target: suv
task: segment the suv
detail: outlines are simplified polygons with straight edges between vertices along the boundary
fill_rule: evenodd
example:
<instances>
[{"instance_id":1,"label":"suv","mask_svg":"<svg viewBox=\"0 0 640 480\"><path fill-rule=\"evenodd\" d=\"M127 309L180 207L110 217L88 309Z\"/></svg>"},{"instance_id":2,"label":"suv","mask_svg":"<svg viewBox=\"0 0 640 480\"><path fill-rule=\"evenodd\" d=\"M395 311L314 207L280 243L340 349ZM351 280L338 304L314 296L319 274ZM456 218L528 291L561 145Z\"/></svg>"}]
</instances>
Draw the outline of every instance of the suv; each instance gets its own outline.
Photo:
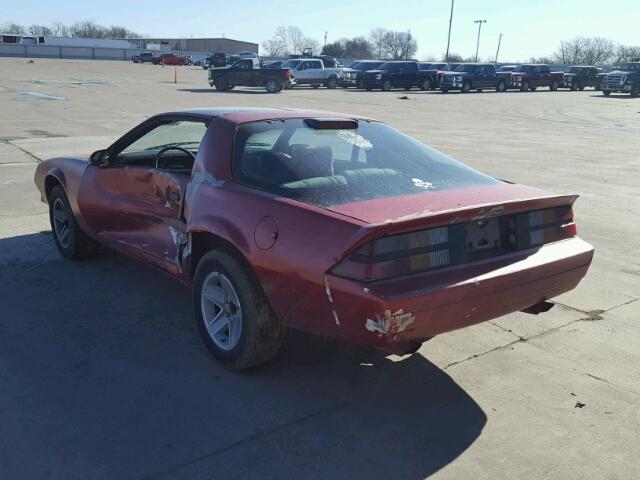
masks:
<instances>
[{"instance_id":1,"label":"suv","mask_svg":"<svg viewBox=\"0 0 640 480\"><path fill-rule=\"evenodd\" d=\"M344 75L341 84L344 88L352 87L363 88L362 79L365 71L376 69L386 62L383 61L369 60L362 60L351 63L348 67L343 69Z\"/></svg>"},{"instance_id":2,"label":"suv","mask_svg":"<svg viewBox=\"0 0 640 480\"><path fill-rule=\"evenodd\" d=\"M585 87L593 87L597 90L599 90L603 75L601 69L594 66L572 66L564 75L564 82L560 87L567 88L573 91L580 90L582 91Z\"/></svg>"},{"instance_id":3,"label":"suv","mask_svg":"<svg viewBox=\"0 0 640 480\"><path fill-rule=\"evenodd\" d=\"M364 72L362 79L363 87L369 91L379 87L382 91L389 91L393 88L403 88L407 91L413 87L419 87L425 90L430 88L429 76L427 71L419 69L418 62L414 61L391 61L383 64L377 69Z\"/></svg>"},{"instance_id":4,"label":"suv","mask_svg":"<svg viewBox=\"0 0 640 480\"><path fill-rule=\"evenodd\" d=\"M498 77L495 64L462 64L452 72L445 72L442 77L440 84L440 88L443 93L447 93L450 90L459 90L463 93L467 93L474 89L480 92L484 89L494 89L499 92L505 92L507 85L504 78Z\"/></svg>"},{"instance_id":5,"label":"suv","mask_svg":"<svg viewBox=\"0 0 640 480\"><path fill-rule=\"evenodd\" d=\"M618 69L609 73L604 76L601 86L602 91L605 96L609 95L613 92L624 92L629 93L632 97L636 97L640 96L640 58L634 62L623 65Z\"/></svg>"},{"instance_id":6,"label":"suv","mask_svg":"<svg viewBox=\"0 0 640 480\"><path fill-rule=\"evenodd\" d=\"M154 56L155 55L151 52L142 52L140 53L132 56L131 59L134 63L142 63L153 62Z\"/></svg>"},{"instance_id":7,"label":"suv","mask_svg":"<svg viewBox=\"0 0 640 480\"><path fill-rule=\"evenodd\" d=\"M511 78L510 87L519 89L523 92L531 90L534 91L539 87L548 87L550 91L556 91L564 82L564 72L551 72L549 65L543 64L525 64L519 66L511 72Z\"/></svg>"}]
</instances>

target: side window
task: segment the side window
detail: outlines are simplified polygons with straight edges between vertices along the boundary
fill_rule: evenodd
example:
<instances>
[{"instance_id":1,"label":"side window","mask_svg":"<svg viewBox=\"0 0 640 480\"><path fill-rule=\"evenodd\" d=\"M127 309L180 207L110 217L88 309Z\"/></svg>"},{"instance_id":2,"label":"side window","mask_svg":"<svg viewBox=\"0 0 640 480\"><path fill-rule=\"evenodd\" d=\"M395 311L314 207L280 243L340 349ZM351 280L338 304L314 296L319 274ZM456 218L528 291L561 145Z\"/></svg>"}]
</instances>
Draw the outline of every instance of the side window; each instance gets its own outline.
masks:
<instances>
[{"instance_id":1,"label":"side window","mask_svg":"<svg viewBox=\"0 0 640 480\"><path fill-rule=\"evenodd\" d=\"M489 66L485 66L485 73L489 75L492 75L496 73L496 70L494 65L487 65Z\"/></svg>"},{"instance_id":2,"label":"side window","mask_svg":"<svg viewBox=\"0 0 640 480\"><path fill-rule=\"evenodd\" d=\"M315 69L322 69L323 67L323 65L321 61L317 60L318 61L314 61L308 62L312 65L311 66L310 68Z\"/></svg>"},{"instance_id":3,"label":"side window","mask_svg":"<svg viewBox=\"0 0 640 480\"><path fill-rule=\"evenodd\" d=\"M418 65L415 63L410 62L410 63L405 64L405 72L417 72L418 70Z\"/></svg>"},{"instance_id":4,"label":"side window","mask_svg":"<svg viewBox=\"0 0 640 480\"><path fill-rule=\"evenodd\" d=\"M155 166L154 162L157 155L164 147L175 146L187 150L195 156L206 131L207 126L203 121L179 120L160 124L138 138L118 152L115 157L116 163L122 164ZM167 152L167 156L176 156L187 157L192 160L191 156L180 150Z\"/></svg>"}]
</instances>

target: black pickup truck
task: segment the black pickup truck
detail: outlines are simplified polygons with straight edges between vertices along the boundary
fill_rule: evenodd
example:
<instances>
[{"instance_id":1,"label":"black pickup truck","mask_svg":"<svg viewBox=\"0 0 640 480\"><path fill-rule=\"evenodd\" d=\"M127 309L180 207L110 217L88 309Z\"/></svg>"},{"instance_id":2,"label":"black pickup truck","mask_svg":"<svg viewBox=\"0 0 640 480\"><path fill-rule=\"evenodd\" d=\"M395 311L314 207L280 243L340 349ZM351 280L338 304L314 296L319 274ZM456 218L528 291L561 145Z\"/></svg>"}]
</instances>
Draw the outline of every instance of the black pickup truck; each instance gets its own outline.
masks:
<instances>
[{"instance_id":1,"label":"black pickup truck","mask_svg":"<svg viewBox=\"0 0 640 480\"><path fill-rule=\"evenodd\" d=\"M602 69L592 66L572 66L564 75L564 81L560 88L568 88L573 91L579 90L583 91L585 87L593 87L597 90L599 90L603 77Z\"/></svg>"},{"instance_id":2,"label":"black pickup truck","mask_svg":"<svg viewBox=\"0 0 640 480\"><path fill-rule=\"evenodd\" d=\"M622 92L629 93L632 97L636 97L640 96L640 57L636 61L621 66L615 70L606 74L603 78L601 86L602 92L606 97L613 92Z\"/></svg>"},{"instance_id":3,"label":"black pickup truck","mask_svg":"<svg viewBox=\"0 0 640 480\"><path fill-rule=\"evenodd\" d=\"M420 70L417 61L391 61L383 64L375 70L365 71L362 77L362 86L369 91L378 88L384 91L389 91L394 88L403 88L407 91L413 87L419 87L426 90L430 86L428 72Z\"/></svg>"},{"instance_id":4,"label":"black pickup truck","mask_svg":"<svg viewBox=\"0 0 640 480\"><path fill-rule=\"evenodd\" d=\"M210 68L208 77L210 86L215 86L216 90L224 91L229 90L237 86L241 86L264 87L268 93L277 93L287 86L296 83L289 68L261 68L259 59L255 58L250 58L239 61L227 68Z\"/></svg>"},{"instance_id":5,"label":"black pickup truck","mask_svg":"<svg viewBox=\"0 0 640 480\"><path fill-rule=\"evenodd\" d=\"M495 64L469 63L460 65L453 72L445 72L442 77L440 83L440 89L444 94L451 90L459 90L463 93L467 93L472 90L476 90L480 92L485 89L494 89L499 92L503 92L507 89L507 84L505 79L498 76Z\"/></svg>"}]
</instances>

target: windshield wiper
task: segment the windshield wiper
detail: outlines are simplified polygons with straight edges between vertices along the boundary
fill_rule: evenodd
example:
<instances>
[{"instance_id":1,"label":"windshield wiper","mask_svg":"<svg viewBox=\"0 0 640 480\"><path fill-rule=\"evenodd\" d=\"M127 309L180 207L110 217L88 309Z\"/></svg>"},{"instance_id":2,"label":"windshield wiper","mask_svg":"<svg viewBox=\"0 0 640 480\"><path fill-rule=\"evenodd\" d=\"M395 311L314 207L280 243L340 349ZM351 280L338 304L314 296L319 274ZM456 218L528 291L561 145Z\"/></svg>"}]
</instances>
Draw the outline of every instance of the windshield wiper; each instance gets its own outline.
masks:
<instances>
[{"instance_id":1,"label":"windshield wiper","mask_svg":"<svg viewBox=\"0 0 640 480\"><path fill-rule=\"evenodd\" d=\"M172 146L179 146L193 144L198 144L198 146L200 142L196 141L188 141L184 142L176 142L160 145L155 146L146 148L145 150L156 150Z\"/></svg>"}]
</instances>

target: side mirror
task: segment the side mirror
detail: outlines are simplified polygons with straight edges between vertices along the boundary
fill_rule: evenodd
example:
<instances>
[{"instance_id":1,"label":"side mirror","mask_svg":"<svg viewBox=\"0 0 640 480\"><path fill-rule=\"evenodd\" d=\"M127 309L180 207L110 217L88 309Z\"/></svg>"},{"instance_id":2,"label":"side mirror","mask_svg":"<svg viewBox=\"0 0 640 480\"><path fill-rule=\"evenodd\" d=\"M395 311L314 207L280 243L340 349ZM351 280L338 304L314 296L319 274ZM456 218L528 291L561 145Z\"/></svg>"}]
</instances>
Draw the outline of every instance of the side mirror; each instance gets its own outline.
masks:
<instances>
[{"instance_id":1,"label":"side mirror","mask_svg":"<svg viewBox=\"0 0 640 480\"><path fill-rule=\"evenodd\" d=\"M304 66L300 65L297 67L298 72L299 71L300 71L304 70Z\"/></svg>"},{"instance_id":2,"label":"side mirror","mask_svg":"<svg viewBox=\"0 0 640 480\"><path fill-rule=\"evenodd\" d=\"M102 149L96 151L91 154L89 163L92 165L96 165L97 166L105 164L108 157L108 152L106 149Z\"/></svg>"}]
</instances>

